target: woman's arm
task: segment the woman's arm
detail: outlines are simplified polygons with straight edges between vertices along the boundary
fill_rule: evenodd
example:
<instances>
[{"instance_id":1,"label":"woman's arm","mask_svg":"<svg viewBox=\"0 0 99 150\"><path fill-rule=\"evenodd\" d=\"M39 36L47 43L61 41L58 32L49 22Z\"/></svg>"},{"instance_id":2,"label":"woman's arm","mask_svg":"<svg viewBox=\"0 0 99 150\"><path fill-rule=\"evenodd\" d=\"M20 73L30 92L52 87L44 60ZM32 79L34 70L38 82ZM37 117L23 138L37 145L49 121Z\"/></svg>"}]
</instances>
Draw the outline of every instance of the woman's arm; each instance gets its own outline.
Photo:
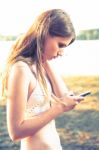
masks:
<instances>
[{"instance_id":1,"label":"woman's arm","mask_svg":"<svg viewBox=\"0 0 99 150\"><path fill-rule=\"evenodd\" d=\"M68 97L65 102L69 105L67 106L62 105L64 104L57 103L48 110L39 115L34 117L30 119L25 120L24 118L27 100L28 98L28 94L30 82L30 78L29 67L24 63L25 64L21 67L17 66L13 66L10 73L8 81L8 90L7 109L7 122L9 134L12 140L18 140L26 137L31 136L51 121L64 112L69 110L73 109L76 104L74 99L72 97Z\"/></svg>"},{"instance_id":2,"label":"woman's arm","mask_svg":"<svg viewBox=\"0 0 99 150\"><path fill-rule=\"evenodd\" d=\"M43 65L45 70L46 71L49 78L51 82L53 89L54 92L57 97L63 97L65 93L66 94L67 92L67 95L69 91L68 90L64 82L60 76L55 72L55 70L50 62L46 61Z\"/></svg>"}]
</instances>

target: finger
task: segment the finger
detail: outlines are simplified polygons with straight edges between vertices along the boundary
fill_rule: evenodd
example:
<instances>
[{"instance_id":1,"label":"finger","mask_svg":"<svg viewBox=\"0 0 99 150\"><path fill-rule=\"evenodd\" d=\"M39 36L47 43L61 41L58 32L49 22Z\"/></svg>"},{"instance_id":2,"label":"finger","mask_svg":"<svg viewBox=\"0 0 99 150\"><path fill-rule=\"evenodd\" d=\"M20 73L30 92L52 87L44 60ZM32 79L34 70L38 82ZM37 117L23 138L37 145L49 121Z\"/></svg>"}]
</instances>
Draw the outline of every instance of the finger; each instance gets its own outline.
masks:
<instances>
[{"instance_id":1,"label":"finger","mask_svg":"<svg viewBox=\"0 0 99 150\"><path fill-rule=\"evenodd\" d=\"M79 96L81 97L77 96L75 96L74 99L76 101L80 101L84 100L84 97Z\"/></svg>"},{"instance_id":2,"label":"finger","mask_svg":"<svg viewBox=\"0 0 99 150\"><path fill-rule=\"evenodd\" d=\"M78 104L80 103L77 101L75 101L76 106Z\"/></svg>"},{"instance_id":3,"label":"finger","mask_svg":"<svg viewBox=\"0 0 99 150\"><path fill-rule=\"evenodd\" d=\"M83 101L84 99L84 97L79 97L78 101Z\"/></svg>"},{"instance_id":4,"label":"finger","mask_svg":"<svg viewBox=\"0 0 99 150\"><path fill-rule=\"evenodd\" d=\"M69 91L68 95L70 96L74 96L75 95L73 91Z\"/></svg>"}]
</instances>

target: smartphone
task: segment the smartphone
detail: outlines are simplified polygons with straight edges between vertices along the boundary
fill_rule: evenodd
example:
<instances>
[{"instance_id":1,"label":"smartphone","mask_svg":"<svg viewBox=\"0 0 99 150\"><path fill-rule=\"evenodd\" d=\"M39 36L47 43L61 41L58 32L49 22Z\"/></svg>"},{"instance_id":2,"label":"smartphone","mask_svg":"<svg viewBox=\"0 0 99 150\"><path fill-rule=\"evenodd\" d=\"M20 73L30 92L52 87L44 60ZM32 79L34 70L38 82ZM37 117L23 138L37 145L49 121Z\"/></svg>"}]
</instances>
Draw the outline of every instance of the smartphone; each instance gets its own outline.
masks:
<instances>
[{"instance_id":1,"label":"smartphone","mask_svg":"<svg viewBox=\"0 0 99 150\"><path fill-rule=\"evenodd\" d=\"M80 94L79 96L85 97L86 96L87 96L91 94L91 91L87 91L85 92Z\"/></svg>"}]
</instances>

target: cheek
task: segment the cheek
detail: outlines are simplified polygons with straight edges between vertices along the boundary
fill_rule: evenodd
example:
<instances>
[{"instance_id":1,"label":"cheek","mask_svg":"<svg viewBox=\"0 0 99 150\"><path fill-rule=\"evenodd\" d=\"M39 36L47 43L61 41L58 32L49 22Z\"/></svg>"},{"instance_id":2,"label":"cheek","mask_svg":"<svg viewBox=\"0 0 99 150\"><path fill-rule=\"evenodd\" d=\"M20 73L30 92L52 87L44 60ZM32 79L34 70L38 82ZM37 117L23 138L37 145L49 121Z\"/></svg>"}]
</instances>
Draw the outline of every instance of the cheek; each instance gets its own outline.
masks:
<instances>
[{"instance_id":1,"label":"cheek","mask_svg":"<svg viewBox=\"0 0 99 150\"><path fill-rule=\"evenodd\" d=\"M57 46L55 45L49 45L48 49L47 50L48 53L51 54L56 54L58 50Z\"/></svg>"},{"instance_id":2,"label":"cheek","mask_svg":"<svg viewBox=\"0 0 99 150\"><path fill-rule=\"evenodd\" d=\"M51 45L49 45L45 47L44 51L44 55L48 56L52 54L53 52L53 46Z\"/></svg>"},{"instance_id":3,"label":"cheek","mask_svg":"<svg viewBox=\"0 0 99 150\"><path fill-rule=\"evenodd\" d=\"M57 43L49 41L49 42L46 43L44 47L44 51L43 56L45 59L49 59L56 56L59 49L57 45Z\"/></svg>"}]
</instances>

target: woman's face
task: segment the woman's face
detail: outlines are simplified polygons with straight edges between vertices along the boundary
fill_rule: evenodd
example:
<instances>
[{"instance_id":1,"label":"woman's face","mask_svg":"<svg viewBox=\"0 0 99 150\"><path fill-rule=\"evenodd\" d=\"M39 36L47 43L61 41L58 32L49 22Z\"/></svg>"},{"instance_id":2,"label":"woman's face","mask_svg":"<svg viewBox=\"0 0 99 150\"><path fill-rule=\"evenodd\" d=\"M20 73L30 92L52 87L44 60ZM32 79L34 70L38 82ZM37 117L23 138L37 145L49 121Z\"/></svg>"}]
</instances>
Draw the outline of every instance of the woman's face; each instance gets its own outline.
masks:
<instances>
[{"instance_id":1,"label":"woman's face","mask_svg":"<svg viewBox=\"0 0 99 150\"><path fill-rule=\"evenodd\" d=\"M57 37L59 36L54 37L48 36L45 41L44 46L43 61L44 63L46 60L50 60L59 56L62 56L64 52L66 46L68 46L72 39L71 37L65 37L67 38L61 37Z\"/></svg>"}]
</instances>

